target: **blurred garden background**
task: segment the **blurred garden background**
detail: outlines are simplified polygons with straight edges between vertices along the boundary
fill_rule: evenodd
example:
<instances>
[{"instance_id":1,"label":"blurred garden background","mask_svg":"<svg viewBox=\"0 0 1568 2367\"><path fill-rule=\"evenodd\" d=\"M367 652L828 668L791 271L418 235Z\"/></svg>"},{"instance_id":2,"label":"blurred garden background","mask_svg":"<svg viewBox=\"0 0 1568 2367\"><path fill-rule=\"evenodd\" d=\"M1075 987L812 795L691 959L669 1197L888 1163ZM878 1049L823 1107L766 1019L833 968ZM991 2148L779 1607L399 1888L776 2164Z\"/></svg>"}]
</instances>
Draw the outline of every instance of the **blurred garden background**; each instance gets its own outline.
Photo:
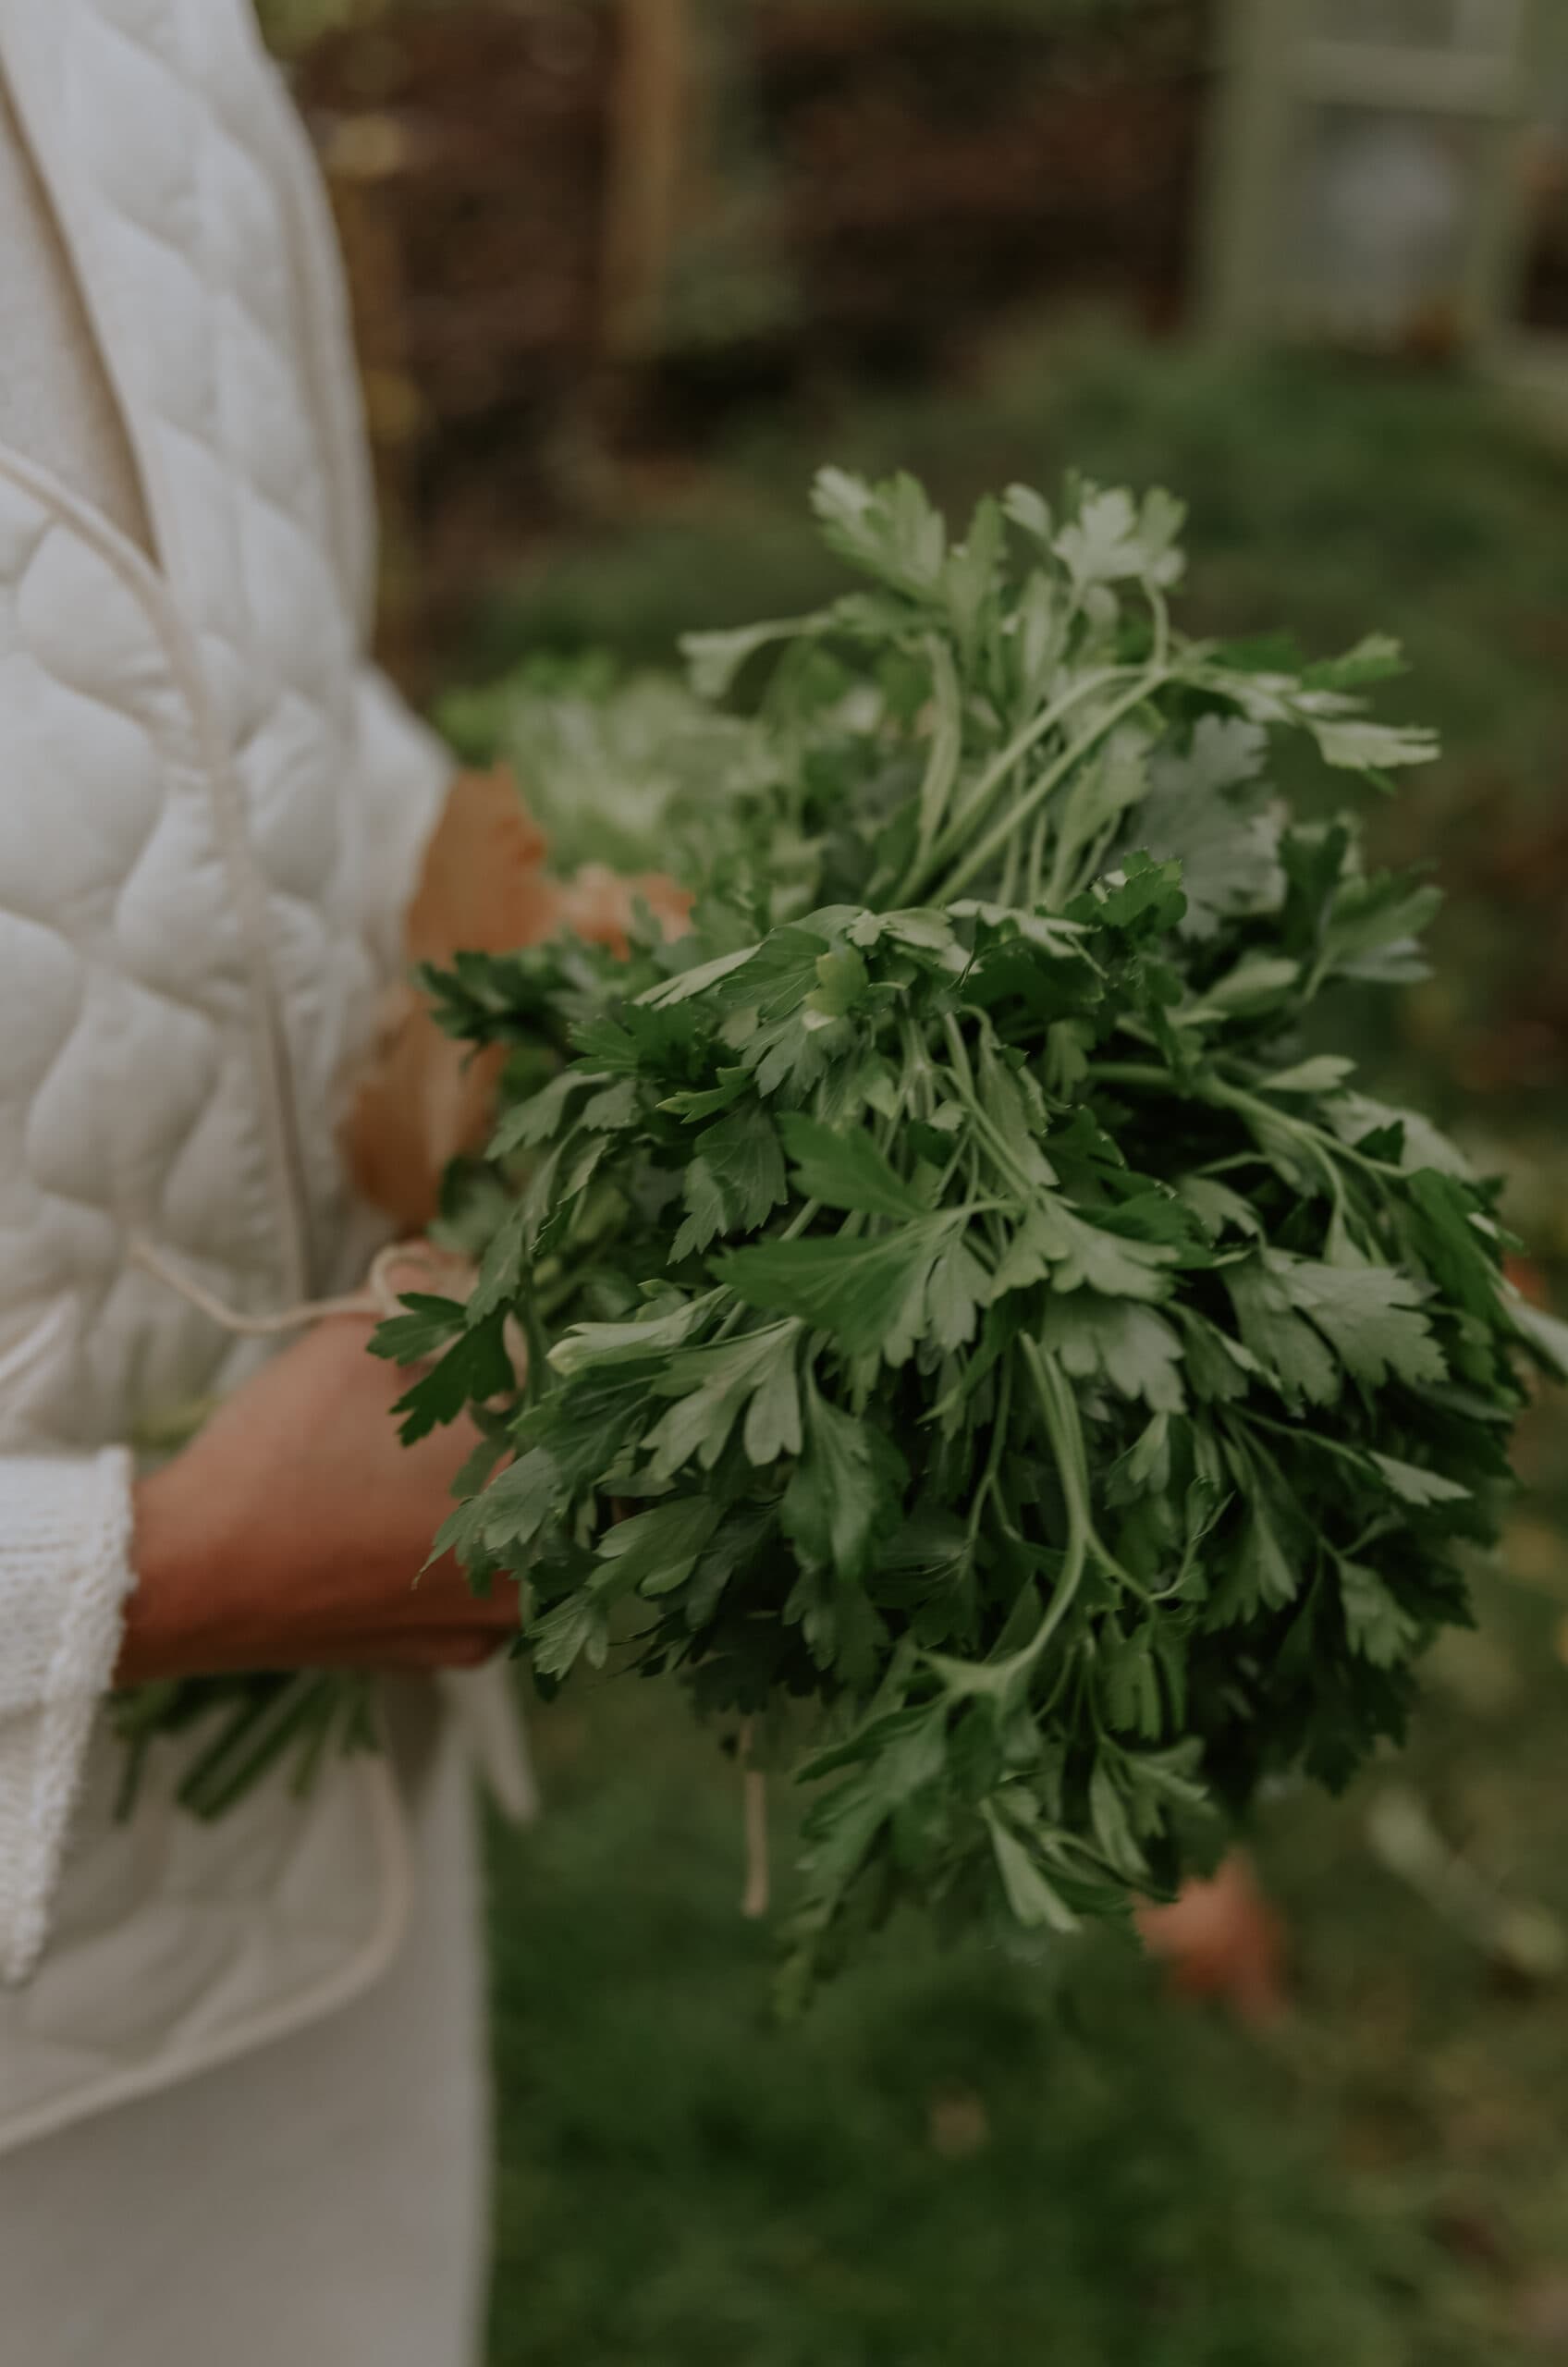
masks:
<instances>
[{"instance_id":1,"label":"blurred garden background","mask_svg":"<svg viewBox=\"0 0 1568 2367\"><path fill-rule=\"evenodd\" d=\"M321 153L348 253L385 516L385 656L469 757L529 763L581 726L606 667L669 666L680 631L794 612L832 582L804 505L817 464L913 468L952 509L1012 479L1167 483L1192 503L1190 622L1232 634L1287 625L1317 651L1378 626L1403 637L1413 668L1387 708L1441 726L1446 754L1377 817L1381 856L1429 866L1448 894L1431 975L1364 1053L1508 1180L1523 1286L1568 1308L1568 6L1561 0L273 0L262 12ZM1521 1497L1499 1565L1477 1575L1481 1625L1435 1654L1415 1748L1340 1800L1281 1798L1252 1836L1266 1907L1233 1919L1202 1997L1182 1993L1116 1935L1038 1957L937 1952L900 1932L800 2030L767 2022L767 1935L741 1920L734 1772L655 1689L608 1683L534 1719L545 1817L492 1843L501 2164L494 2367L1456 2367L1568 2357L1568 1420L1543 1403L1521 1443Z\"/></svg>"}]
</instances>

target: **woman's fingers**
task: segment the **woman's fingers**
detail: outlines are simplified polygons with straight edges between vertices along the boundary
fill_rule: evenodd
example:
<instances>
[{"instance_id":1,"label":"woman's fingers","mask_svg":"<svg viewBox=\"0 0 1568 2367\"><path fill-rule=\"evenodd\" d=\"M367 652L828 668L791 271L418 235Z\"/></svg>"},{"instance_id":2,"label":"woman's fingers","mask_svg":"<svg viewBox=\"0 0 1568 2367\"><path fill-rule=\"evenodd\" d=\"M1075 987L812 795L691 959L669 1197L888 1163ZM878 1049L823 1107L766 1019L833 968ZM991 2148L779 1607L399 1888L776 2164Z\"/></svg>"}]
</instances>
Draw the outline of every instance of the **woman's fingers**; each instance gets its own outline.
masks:
<instances>
[{"instance_id":1,"label":"woman's fingers","mask_svg":"<svg viewBox=\"0 0 1568 2367\"><path fill-rule=\"evenodd\" d=\"M425 1572L410 1591L406 1607L411 1625L477 1626L493 1631L515 1631L520 1623L519 1587L512 1579L497 1577L487 1594L474 1593L456 1564L443 1563Z\"/></svg>"}]
</instances>

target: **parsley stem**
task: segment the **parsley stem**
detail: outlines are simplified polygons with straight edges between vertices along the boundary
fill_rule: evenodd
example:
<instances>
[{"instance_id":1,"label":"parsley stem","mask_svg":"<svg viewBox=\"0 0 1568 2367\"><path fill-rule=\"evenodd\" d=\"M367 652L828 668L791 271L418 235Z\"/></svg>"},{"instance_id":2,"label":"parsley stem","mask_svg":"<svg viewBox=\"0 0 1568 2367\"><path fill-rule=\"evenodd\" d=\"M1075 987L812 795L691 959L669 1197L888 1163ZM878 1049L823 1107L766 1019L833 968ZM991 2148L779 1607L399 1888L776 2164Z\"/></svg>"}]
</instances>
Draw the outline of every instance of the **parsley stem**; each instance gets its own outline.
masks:
<instances>
[{"instance_id":1,"label":"parsley stem","mask_svg":"<svg viewBox=\"0 0 1568 2367\"><path fill-rule=\"evenodd\" d=\"M1082 1528L1084 1546L1109 1576L1146 1603L1153 1600L1147 1588L1119 1563L1100 1539L1095 1524L1084 1432L1072 1396L1058 1364L1032 1339L1025 1337L1021 1343L1035 1383L1035 1392L1068 1502L1071 1554L1075 1528Z\"/></svg>"},{"instance_id":2,"label":"parsley stem","mask_svg":"<svg viewBox=\"0 0 1568 2367\"><path fill-rule=\"evenodd\" d=\"M946 820L948 805L960 776L963 738L963 701L954 660L946 641L933 632L926 640L932 669L932 689L935 716L926 773L920 791L918 860L925 861Z\"/></svg>"},{"instance_id":3,"label":"parsley stem","mask_svg":"<svg viewBox=\"0 0 1568 2367\"><path fill-rule=\"evenodd\" d=\"M1154 622L1154 640L1151 662L1155 667L1163 668L1168 663L1171 634L1169 606L1159 586L1151 581L1146 581L1144 587L1149 603Z\"/></svg>"},{"instance_id":4,"label":"parsley stem","mask_svg":"<svg viewBox=\"0 0 1568 2367\"><path fill-rule=\"evenodd\" d=\"M998 891L998 900L1004 908L1014 909L1018 904L1019 869L1023 852L1021 840L1015 835L1008 841L1001 877Z\"/></svg>"},{"instance_id":5,"label":"parsley stem","mask_svg":"<svg viewBox=\"0 0 1568 2367\"><path fill-rule=\"evenodd\" d=\"M1357 1166L1373 1176L1403 1178L1404 1171L1394 1162L1372 1159L1354 1146L1307 1121L1290 1117L1239 1087L1215 1086L1212 1097L1239 1109L1244 1105L1263 1109L1273 1122L1323 1147L1330 1158Z\"/></svg>"},{"instance_id":6,"label":"parsley stem","mask_svg":"<svg viewBox=\"0 0 1568 2367\"><path fill-rule=\"evenodd\" d=\"M1243 1411L1238 1407L1233 1417L1247 1427L1260 1429L1285 1437L1294 1445L1315 1446L1351 1464L1364 1472L1366 1468L1366 1457L1362 1452L1300 1423L1288 1425L1253 1411Z\"/></svg>"},{"instance_id":7,"label":"parsley stem","mask_svg":"<svg viewBox=\"0 0 1568 2367\"><path fill-rule=\"evenodd\" d=\"M1016 1658L1022 1663L1031 1662L1040 1655L1074 1600L1087 1564L1093 1532L1082 1453L1082 1434L1069 1397L1065 1414L1060 1400L1060 1375L1054 1362L1049 1364L1037 1343L1025 1337L1022 1343L1046 1433L1055 1459L1068 1515L1068 1540L1061 1572L1036 1634Z\"/></svg>"},{"instance_id":8,"label":"parsley stem","mask_svg":"<svg viewBox=\"0 0 1568 2367\"><path fill-rule=\"evenodd\" d=\"M1028 889L1027 903L1030 910L1037 908L1045 893L1044 869L1048 824L1047 815L1042 811L1037 815L1032 834L1027 873Z\"/></svg>"},{"instance_id":9,"label":"parsley stem","mask_svg":"<svg viewBox=\"0 0 1568 2367\"><path fill-rule=\"evenodd\" d=\"M1170 1071L1154 1064L1103 1061L1096 1060L1094 1073L1096 1082L1102 1080L1133 1085L1145 1085L1157 1090L1181 1091L1180 1082Z\"/></svg>"},{"instance_id":10,"label":"parsley stem","mask_svg":"<svg viewBox=\"0 0 1568 2367\"><path fill-rule=\"evenodd\" d=\"M976 827L997 792L1017 766L1075 706L1098 691L1125 677L1132 668L1122 666L1103 668L1083 679L1035 716L994 758L967 794L959 801L929 852L918 857L900 891L900 902L918 902L927 891L932 877L962 843L965 834Z\"/></svg>"},{"instance_id":11,"label":"parsley stem","mask_svg":"<svg viewBox=\"0 0 1568 2367\"><path fill-rule=\"evenodd\" d=\"M955 1087L976 1134L985 1141L994 1159L1028 1200L1032 1201L1040 1188L1018 1162L999 1129L994 1125L980 1100L961 1028L952 1013L944 1014L943 1026L953 1057Z\"/></svg>"},{"instance_id":12,"label":"parsley stem","mask_svg":"<svg viewBox=\"0 0 1568 2367\"><path fill-rule=\"evenodd\" d=\"M963 1090L973 1101L975 1092L974 1079L967 1049L957 1018L949 1012L943 1014L943 1031L952 1060L953 1067L959 1077Z\"/></svg>"},{"instance_id":13,"label":"parsley stem","mask_svg":"<svg viewBox=\"0 0 1568 2367\"><path fill-rule=\"evenodd\" d=\"M993 1417L991 1444L972 1508L968 1527L969 1540L972 1550L978 1535L986 1504L995 1490L1007 1441L1011 1419L1013 1376L1011 1363L1004 1362L998 1382L997 1409Z\"/></svg>"},{"instance_id":14,"label":"parsley stem","mask_svg":"<svg viewBox=\"0 0 1568 2367\"><path fill-rule=\"evenodd\" d=\"M1013 835L1056 789L1118 724L1170 678L1168 668L1143 670L1131 689L1106 710L1087 730L1084 731L995 824L942 883L938 901L949 902L987 868ZM928 891L931 883L924 877L919 884L921 892Z\"/></svg>"}]
</instances>

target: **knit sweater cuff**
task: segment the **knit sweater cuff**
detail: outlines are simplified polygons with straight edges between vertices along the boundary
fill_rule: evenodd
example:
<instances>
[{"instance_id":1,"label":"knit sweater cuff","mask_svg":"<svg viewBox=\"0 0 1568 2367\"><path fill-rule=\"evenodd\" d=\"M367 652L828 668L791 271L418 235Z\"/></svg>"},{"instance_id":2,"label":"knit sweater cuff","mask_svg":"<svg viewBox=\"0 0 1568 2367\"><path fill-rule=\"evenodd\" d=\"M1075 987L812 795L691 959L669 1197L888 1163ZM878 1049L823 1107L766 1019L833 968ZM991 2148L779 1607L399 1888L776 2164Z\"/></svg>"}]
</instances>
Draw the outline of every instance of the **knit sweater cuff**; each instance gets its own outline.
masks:
<instances>
[{"instance_id":1,"label":"knit sweater cuff","mask_svg":"<svg viewBox=\"0 0 1568 2367\"><path fill-rule=\"evenodd\" d=\"M97 1707L110 1686L121 1637L124 1601L131 1587L132 1466L129 1453L116 1448L90 1457L0 1457L0 1981L18 1982L31 1971L43 1945L50 1909Z\"/></svg>"}]
</instances>

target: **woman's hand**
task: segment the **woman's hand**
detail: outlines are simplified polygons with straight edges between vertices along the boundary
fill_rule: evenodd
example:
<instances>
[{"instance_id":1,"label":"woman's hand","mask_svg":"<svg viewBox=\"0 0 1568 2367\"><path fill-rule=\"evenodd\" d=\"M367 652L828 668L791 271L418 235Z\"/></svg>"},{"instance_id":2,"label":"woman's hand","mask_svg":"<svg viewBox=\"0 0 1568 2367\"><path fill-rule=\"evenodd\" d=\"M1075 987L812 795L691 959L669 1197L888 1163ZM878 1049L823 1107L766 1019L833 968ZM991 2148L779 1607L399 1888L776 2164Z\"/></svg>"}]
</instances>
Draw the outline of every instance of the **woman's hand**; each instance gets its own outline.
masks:
<instances>
[{"instance_id":1,"label":"woman's hand","mask_svg":"<svg viewBox=\"0 0 1568 2367\"><path fill-rule=\"evenodd\" d=\"M323 1321L227 1400L190 1447L137 1489L136 1587L129 1600L118 1685L205 1674L338 1666L392 1670L478 1665L518 1626L517 1588L503 1581L489 1600L474 1598L450 1558L420 1574L436 1530L452 1507L449 1487L477 1434L462 1422L405 1449L389 1413L409 1377L367 1353L370 1323L351 1316Z\"/></svg>"}]
</instances>

